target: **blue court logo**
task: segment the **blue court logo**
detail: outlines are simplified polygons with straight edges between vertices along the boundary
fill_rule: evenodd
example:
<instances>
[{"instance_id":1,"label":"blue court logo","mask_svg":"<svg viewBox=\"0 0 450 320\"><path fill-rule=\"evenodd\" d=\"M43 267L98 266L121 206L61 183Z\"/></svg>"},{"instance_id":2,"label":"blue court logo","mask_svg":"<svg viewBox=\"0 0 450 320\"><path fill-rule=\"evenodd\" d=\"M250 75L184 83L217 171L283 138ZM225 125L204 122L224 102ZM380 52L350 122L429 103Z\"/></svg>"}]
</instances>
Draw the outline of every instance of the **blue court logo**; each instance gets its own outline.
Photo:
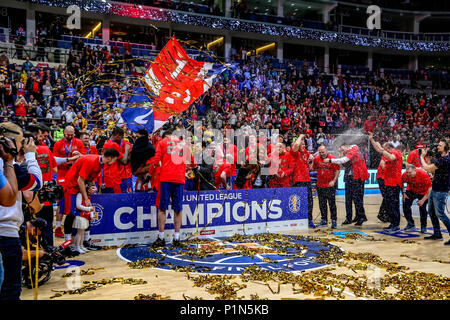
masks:
<instances>
[{"instance_id":1,"label":"blue court logo","mask_svg":"<svg viewBox=\"0 0 450 320\"><path fill-rule=\"evenodd\" d=\"M267 242L251 240L246 240L238 242L231 242L221 238L210 238L207 243L194 244L183 248L171 249L169 244L156 252L145 245L132 248L122 248L117 250L118 256L129 263L148 258L158 259L160 264L158 269L173 270L179 267L191 267L191 271L214 274L241 274L245 268L255 264L263 270L274 271L284 271L288 272L310 270L325 267L326 264L318 263L315 258L324 251L328 251L334 246L330 244L326 245L314 239L284 235L283 239L289 239L286 246L277 246L277 241L273 242L274 246L267 245ZM209 253L200 257L191 253L195 250L205 250Z\"/></svg>"}]
</instances>

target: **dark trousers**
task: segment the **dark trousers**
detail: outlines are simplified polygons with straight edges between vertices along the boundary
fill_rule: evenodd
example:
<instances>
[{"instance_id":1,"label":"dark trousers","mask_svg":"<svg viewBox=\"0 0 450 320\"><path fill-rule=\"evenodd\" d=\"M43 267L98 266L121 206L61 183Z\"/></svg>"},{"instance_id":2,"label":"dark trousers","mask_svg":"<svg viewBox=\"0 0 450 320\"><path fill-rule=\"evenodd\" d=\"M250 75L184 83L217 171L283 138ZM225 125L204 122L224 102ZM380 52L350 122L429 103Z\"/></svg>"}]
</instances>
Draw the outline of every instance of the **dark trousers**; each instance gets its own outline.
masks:
<instances>
[{"instance_id":1,"label":"dark trousers","mask_svg":"<svg viewBox=\"0 0 450 320\"><path fill-rule=\"evenodd\" d=\"M386 199L389 212L391 219L391 226L398 227L399 227L400 221L400 186L386 186Z\"/></svg>"},{"instance_id":2,"label":"dark trousers","mask_svg":"<svg viewBox=\"0 0 450 320\"><path fill-rule=\"evenodd\" d=\"M22 281L21 271L22 267L22 250L20 238L6 237L0 236L0 252L2 256L4 272L4 279L0 291L0 300L20 300Z\"/></svg>"},{"instance_id":3,"label":"dark trousers","mask_svg":"<svg viewBox=\"0 0 450 320\"><path fill-rule=\"evenodd\" d=\"M42 207L42 209L35 215L38 217L44 219L47 223L46 227L42 231L42 236L48 245L53 246L54 242L53 235L53 216L54 218L53 210L53 206L49 205Z\"/></svg>"},{"instance_id":4,"label":"dark trousers","mask_svg":"<svg viewBox=\"0 0 450 320\"><path fill-rule=\"evenodd\" d=\"M415 225L414 221L412 217L412 212L411 207L415 199L422 199L424 195L420 195L416 193L414 193L410 191L406 191L406 194L408 198L403 202L403 211L406 221L407 219L408 224ZM420 218L420 224L422 228L426 228L427 224L427 211L426 209L428 201L427 199L422 206L419 206Z\"/></svg>"},{"instance_id":5,"label":"dark trousers","mask_svg":"<svg viewBox=\"0 0 450 320\"><path fill-rule=\"evenodd\" d=\"M353 202L355 206L355 217L358 219L366 218L365 211L363 203L364 195L364 185L365 187L364 181L360 180L349 179L349 180L345 182L345 192L346 214L346 220L352 220L353 211L352 206Z\"/></svg>"},{"instance_id":6,"label":"dark trousers","mask_svg":"<svg viewBox=\"0 0 450 320\"><path fill-rule=\"evenodd\" d=\"M73 227L73 223L75 219L75 217L72 213L68 213L65 217L64 224L64 234L72 234Z\"/></svg>"},{"instance_id":7,"label":"dark trousers","mask_svg":"<svg viewBox=\"0 0 450 320\"><path fill-rule=\"evenodd\" d=\"M326 188L317 187L318 198L319 202L319 206L321 214L321 217L322 221L327 221L327 213L328 209L327 204L328 204L330 211L331 220L337 220L337 215L336 200L335 196L336 190L334 187L330 187Z\"/></svg>"},{"instance_id":8,"label":"dark trousers","mask_svg":"<svg viewBox=\"0 0 450 320\"><path fill-rule=\"evenodd\" d=\"M313 206L313 200L311 183L309 182L296 182L294 185L294 187L307 187L308 199L308 220L311 221L312 221L313 217L312 218Z\"/></svg>"},{"instance_id":9,"label":"dark trousers","mask_svg":"<svg viewBox=\"0 0 450 320\"><path fill-rule=\"evenodd\" d=\"M377 179L379 186L380 191L382 196L382 203L379 210L378 217L381 220L385 222L386 222L390 221L390 217L388 207L386 201L386 188L385 184L384 179L378 178L380 179Z\"/></svg>"}]
</instances>

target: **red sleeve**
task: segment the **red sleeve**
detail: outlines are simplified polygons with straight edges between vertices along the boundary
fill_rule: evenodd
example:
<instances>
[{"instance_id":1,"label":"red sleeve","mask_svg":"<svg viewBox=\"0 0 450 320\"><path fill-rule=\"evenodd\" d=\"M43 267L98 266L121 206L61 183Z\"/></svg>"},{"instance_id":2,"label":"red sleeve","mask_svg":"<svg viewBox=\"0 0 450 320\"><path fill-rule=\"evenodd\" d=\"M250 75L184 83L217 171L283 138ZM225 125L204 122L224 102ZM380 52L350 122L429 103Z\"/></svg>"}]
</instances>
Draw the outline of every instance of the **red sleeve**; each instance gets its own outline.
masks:
<instances>
[{"instance_id":1,"label":"red sleeve","mask_svg":"<svg viewBox=\"0 0 450 320\"><path fill-rule=\"evenodd\" d=\"M60 153L61 149L61 142L59 141L65 141L62 139L58 141L54 144L53 151L54 156L64 158L62 157L66 157L66 155Z\"/></svg>"}]
</instances>

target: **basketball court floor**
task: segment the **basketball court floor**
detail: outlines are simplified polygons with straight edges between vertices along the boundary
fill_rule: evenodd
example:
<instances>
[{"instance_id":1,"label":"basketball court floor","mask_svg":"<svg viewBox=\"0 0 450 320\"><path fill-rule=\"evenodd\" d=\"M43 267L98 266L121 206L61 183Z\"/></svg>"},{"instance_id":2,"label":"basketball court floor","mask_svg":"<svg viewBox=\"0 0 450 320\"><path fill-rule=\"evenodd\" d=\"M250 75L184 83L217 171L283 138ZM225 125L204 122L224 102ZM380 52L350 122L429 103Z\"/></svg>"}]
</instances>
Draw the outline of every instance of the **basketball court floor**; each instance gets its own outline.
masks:
<instances>
[{"instance_id":1,"label":"basketball court floor","mask_svg":"<svg viewBox=\"0 0 450 320\"><path fill-rule=\"evenodd\" d=\"M213 239L196 244L194 248L211 249L206 257L181 255L168 251L153 251L145 246L126 248L111 248L99 251L92 251L71 259L61 268L56 269L52 274L52 278L38 289L38 300L152 300L165 299L184 300L197 299L212 300L217 299L276 300L315 299L405 299L409 300L438 299L450 299L450 247L443 244L450 237L441 223L444 240L424 240L424 235L418 231L387 234L380 231L387 225L377 219L381 195L365 195L365 205L368 221L361 227L350 225L342 226L345 216L344 196L337 196L338 216L338 229L322 228L297 231L278 232L279 236L269 233L258 238L245 237L230 239ZM288 258L276 251L290 242L301 244L295 248L307 248L302 253ZM35 290L23 288L21 300L33 300ZM320 220L317 197L314 198L314 215L316 225ZM207 259L214 268L201 267L202 259ZM268 240L275 240L280 245L275 249L270 247ZM406 221L402 216L400 228L406 227ZM431 223L428 219L428 233L432 233ZM415 215L416 227L420 227L419 218ZM172 264L164 264L170 256ZM243 246L255 251L242 250ZM219 256L226 251L228 255ZM57 244L63 241L57 238ZM180 261L184 263L174 267Z\"/></svg>"}]
</instances>

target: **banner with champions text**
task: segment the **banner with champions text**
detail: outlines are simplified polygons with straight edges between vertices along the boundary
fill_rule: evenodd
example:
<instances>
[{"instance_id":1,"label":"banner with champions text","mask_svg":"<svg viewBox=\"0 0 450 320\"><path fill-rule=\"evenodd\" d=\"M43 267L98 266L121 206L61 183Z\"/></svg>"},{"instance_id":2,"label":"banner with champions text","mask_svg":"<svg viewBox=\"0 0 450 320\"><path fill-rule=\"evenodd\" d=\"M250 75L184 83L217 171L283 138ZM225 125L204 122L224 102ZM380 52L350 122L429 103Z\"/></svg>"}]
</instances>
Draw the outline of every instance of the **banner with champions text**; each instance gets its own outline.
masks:
<instances>
[{"instance_id":1,"label":"banner with champions text","mask_svg":"<svg viewBox=\"0 0 450 320\"><path fill-rule=\"evenodd\" d=\"M200 238L223 237L231 236L237 233L246 235L271 232L307 229L307 189L303 187L297 188L259 189L216 191L185 192L183 198L183 207L181 233L181 240ZM92 203L95 208L95 217L91 224L91 237L96 244L103 246L115 246L127 244L148 244L156 240L158 228L157 223L156 193L134 193L132 194L101 194L92 196ZM173 220L174 214L170 206L167 212L165 231L166 242L172 242L174 229Z\"/></svg>"}]
</instances>

